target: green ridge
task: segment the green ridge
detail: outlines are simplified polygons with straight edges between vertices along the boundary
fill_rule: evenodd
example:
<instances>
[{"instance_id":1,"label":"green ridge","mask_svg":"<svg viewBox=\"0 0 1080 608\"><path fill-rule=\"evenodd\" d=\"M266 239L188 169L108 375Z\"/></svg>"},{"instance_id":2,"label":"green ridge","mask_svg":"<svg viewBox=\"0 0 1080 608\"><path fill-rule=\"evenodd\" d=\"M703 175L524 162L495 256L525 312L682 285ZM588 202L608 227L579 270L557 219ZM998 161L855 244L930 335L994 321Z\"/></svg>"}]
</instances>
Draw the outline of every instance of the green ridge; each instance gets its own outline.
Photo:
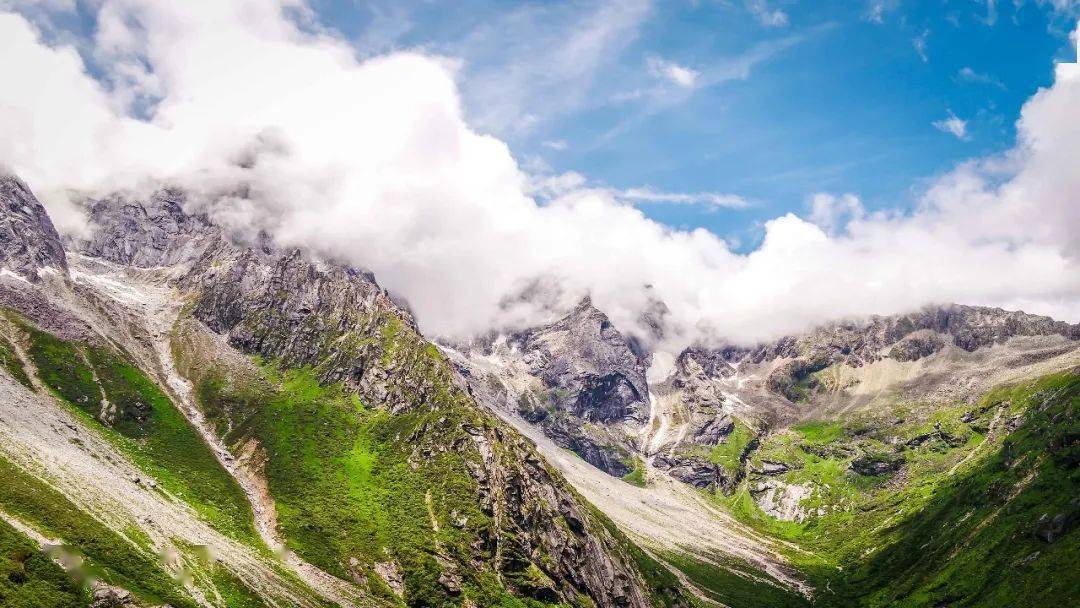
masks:
<instances>
[{"instance_id":1,"label":"green ridge","mask_svg":"<svg viewBox=\"0 0 1080 608\"><path fill-rule=\"evenodd\" d=\"M33 540L27 537L4 521L0 519L0 606L7 608L85 608L90 602L89 590L76 582L44 553Z\"/></svg>"},{"instance_id":2,"label":"green ridge","mask_svg":"<svg viewBox=\"0 0 1080 608\"><path fill-rule=\"evenodd\" d=\"M101 431L108 440L171 494L189 504L216 529L251 546L265 549L254 528L252 511L243 490L216 459L211 449L166 395L139 369L127 361L126 357L100 347L64 342L20 319L16 321L29 338L29 353L43 383L54 391L56 395L80 412L84 421ZM115 413L102 422L102 393Z\"/></svg>"},{"instance_id":3,"label":"green ridge","mask_svg":"<svg viewBox=\"0 0 1080 608\"><path fill-rule=\"evenodd\" d=\"M415 443L401 438L437 436L443 447L469 441L462 427L484 424L465 409L448 407L391 415L382 410L369 410L339 385L321 386L310 368L283 370L273 363L261 365L261 378L230 382L221 371L209 371L196 382L197 395L206 412L233 443L254 437L266 452L265 474L276 503L280 527L292 550L315 565L346 580L361 571L373 591L387 601L395 601L388 587L373 573L373 564L394 559L401 569L409 605L456 605L466 598L492 606L534 606L549 604L508 597L492 572L462 572L462 597L451 598L441 583L440 555L457 563L469 563L470 546L487 533L492 522L475 504L476 485L467 472L466 454L453 450L435 449L414 454Z\"/></svg>"},{"instance_id":4,"label":"green ridge","mask_svg":"<svg viewBox=\"0 0 1080 608\"><path fill-rule=\"evenodd\" d=\"M769 437L751 459L783 462L793 469L780 477L791 483L811 483L816 492L802 504L812 512L806 523L783 522L764 516L750 499L745 483L732 497L720 498L739 518L766 533L796 542L810 552L790 551L789 557L803 570L817 590L816 606L881 606L1030 607L1066 605L1080 601L1080 583L1074 569L1080 561L1080 542L1075 523L1080 520L1080 446L1080 375L1065 373L991 391L975 406L961 404L933 407L910 404L898 410L894 419L850 419L843 422L810 421ZM903 474L861 475L851 470L851 464L859 460L903 462ZM1060 537L1049 543L1036 537L1036 532L1055 516L1065 520ZM1020 426L1006 436L987 435L996 416L998 428L1011 418Z\"/></svg>"},{"instance_id":5,"label":"green ridge","mask_svg":"<svg viewBox=\"0 0 1080 608\"><path fill-rule=\"evenodd\" d=\"M36 528L48 537L63 539L67 550L85 557L84 572L110 584L122 587L136 594L149 603L168 603L177 608L194 608L198 605L161 566L156 557L141 549L78 508L62 494L0 456L0 509Z\"/></svg>"}]
</instances>

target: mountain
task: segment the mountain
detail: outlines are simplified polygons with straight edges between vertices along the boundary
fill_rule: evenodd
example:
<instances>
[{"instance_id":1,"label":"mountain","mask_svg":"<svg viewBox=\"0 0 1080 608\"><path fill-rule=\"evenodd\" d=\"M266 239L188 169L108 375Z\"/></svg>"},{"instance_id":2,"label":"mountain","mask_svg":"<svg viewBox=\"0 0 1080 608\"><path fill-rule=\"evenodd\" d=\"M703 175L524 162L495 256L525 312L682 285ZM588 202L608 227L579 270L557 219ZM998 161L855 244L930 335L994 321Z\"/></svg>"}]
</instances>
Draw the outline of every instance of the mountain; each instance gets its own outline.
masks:
<instances>
[{"instance_id":1,"label":"mountain","mask_svg":"<svg viewBox=\"0 0 1080 608\"><path fill-rule=\"evenodd\" d=\"M275 244L273 234L242 241L196 210L182 190L163 189L143 199L120 195L82 202L90 221L87 233L61 237L27 185L8 175L0 185L0 606L452 606L461 608L780 606L1054 606L1080 603L1080 346L1080 326L984 306L938 305L899 315L835 322L761 345L696 345L676 354L652 353L587 298L550 325L458 343L431 343L371 273ZM657 301L645 324L660 332L666 308Z\"/></svg>"},{"instance_id":2,"label":"mountain","mask_svg":"<svg viewBox=\"0 0 1080 608\"><path fill-rule=\"evenodd\" d=\"M420 335L410 314L392 301L369 274L273 245L269 237L254 245L237 244L205 216L185 212L184 192L166 189L143 201L117 196L86 203L93 231L63 245L43 208L16 177L0 180L5 270L0 280L0 347L5 371L0 377L0 569L0 605L214 606L689 606L692 600L674 575L646 554L573 490L524 437L475 402L451 364Z\"/></svg>"},{"instance_id":3,"label":"mountain","mask_svg":"<svg viewBox=\"0 0 1080 608\"><path fill-rule=\"evenodd\" d=\"M761 585L732 585L732 575L748 567L767 570L781 587L798 590L800 576L811 585L816 605L1006 605L1040 606L1057 594L1080 599L1076 575L1048 584L1046 578L1079 555L1076 462L1080 357L1080 327L1039 316L991 308L955 305L932 306L906 314L824 325L806 333L755 346L691 347L678 354L666 374L635 353L634 340L621 334L586 300L553 325L468 345L444 347L466 375L476 397L523 430L533 429L558 447L572 451L618 483L603 482L550 450L545 452L580 489L646 545L657 547L700 588L727 605L757 606ZM755 533L793 544L776 549L788 559L775 562L745 546L715 546L695 552L665 538L675 530L693 531L711 507L735 516L716 532L752 540ZM881 563L899 564L928 579L929 591L913 583L906 589L884 577ZM940 547L935 561L914 566L899 554L915 540ZM625 378L629 390L594 393L596 386L622 386L622 382L598 382L603 377ZM671 480L710 500L698 509ZM638 524L658 504L660 527ZM775 605L798 605L799 597L786 596ZM1024 445L1029 458L1016 459L1017 446ZM980 580L982 588L951 591ZM648 416L638 402L637 396L648 398ZM1007 567L1014 576L1002 576L994 570ZM570 327L575 340L559 339ZM634 380L650 377L642 391ZM544 336L538 349L530 336Z\"/></svg>"},{"instance_id":4,"label":"mountain","mask_svg":"<svg viewBox=\"0 0 1080 608\"><path fill-rule=\"evenodd\" d=\"M0 177L0 201L3 205L0 215L0 265L9 272L35 282L40 280L42 272L65 272L67 268L65 255L58 235L46 211L22 181L12 176Z\"/></svg>"}]
</instances>

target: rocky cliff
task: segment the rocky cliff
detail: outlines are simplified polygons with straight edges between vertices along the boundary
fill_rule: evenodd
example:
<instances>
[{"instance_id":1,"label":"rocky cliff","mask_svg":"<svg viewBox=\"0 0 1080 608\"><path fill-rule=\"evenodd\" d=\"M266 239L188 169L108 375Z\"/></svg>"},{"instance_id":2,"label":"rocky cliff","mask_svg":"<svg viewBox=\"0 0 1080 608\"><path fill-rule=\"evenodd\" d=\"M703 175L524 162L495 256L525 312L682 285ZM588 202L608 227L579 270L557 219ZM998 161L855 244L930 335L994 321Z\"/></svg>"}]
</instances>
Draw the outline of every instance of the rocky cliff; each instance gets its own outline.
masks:
<instances>
[{"instance_id":1,"label":"rocky cliff","mask_svg":"<svg viewBox=\"0 0 1080 608\"><path fill-rule=\"evenodd\" d=\"M616 477L624 476L634 469L638 430L648 421L650 413L646 363L632 348L632 342L615 328L606 315L585 298L562 318L551 324L495 339L480 340L457 349L475 356L492 357L513 367L514 378L503 378L515 387L497 388L497 394L491 394L494 385L461 359L461 369L471 380L471 389L483 395L482 401L512 410L529 422L538 426L559 445L574 452L591 464Z\"/></svg>"},{"instance_id":2,"label":"rocky cliff","mask_svg":"<svg viewBox=\"0 0 1080 608\"><path fill-rule=\"evenodd\" d=\"M32 281L39 281L42 272L67 272L67 263L60 239L45 209L25 184L15 176L0 174L0 262L0 268Z\"/></svg>"},{"instance_id":3,"label":"rocky cliff","mask_svg":"<svg viewBox=\"0 0 1080 608\"><path fill-rule=\"evenodd\" d=\"M609 474L621 477L631 472L638 458L694 487L732 489L746 474L745 459L764 433L826 410L866 406L889 399L973 399L1010 374L1003 370L1059 369L1080 349L1080 327L1029 314L975 306L945 305L888 317L872 317L864 321L826 324L807 333L752 347L689 348L677 355L668 377L646 382L646 360L588 299L556 323L471 348L473 362L479 355L504 361L503 369L494 375L505 387L500 396L481 384L492 374L474 370L473 391L518 413L558 443Z\"/></svg>"}]
</instances>

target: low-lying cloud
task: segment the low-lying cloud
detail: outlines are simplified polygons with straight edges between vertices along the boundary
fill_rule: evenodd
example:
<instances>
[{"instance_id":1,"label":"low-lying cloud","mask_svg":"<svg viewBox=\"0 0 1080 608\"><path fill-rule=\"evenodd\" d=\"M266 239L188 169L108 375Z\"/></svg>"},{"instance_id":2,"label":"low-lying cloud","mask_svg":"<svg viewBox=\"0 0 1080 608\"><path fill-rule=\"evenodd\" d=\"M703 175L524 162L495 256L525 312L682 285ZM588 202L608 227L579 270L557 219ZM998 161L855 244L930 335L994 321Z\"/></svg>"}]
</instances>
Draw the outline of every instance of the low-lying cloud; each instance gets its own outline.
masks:
<instances>
[{"instance_id":1,"label":"low-lying cloud","mask_svg":"<svg viewBox=\"0 0 1080 608\"><path fill-rule=\"evenodd\" d=\"M1000 305L1080 321L1080 170L1080 78L1074 68L1059 67L1055 84L1029 99L1018 122L1018 143L1006 155L969 162L934 181L911 212L867 212L854 196L817 195L807 219L791 213L766 222L764 241L752 253L738 254L708 230L677 231L652 221L614 192L576 180L552 199L535 199L536 179L522 171L504 142L471 129L461 109L454 59L407 51L360 61L348 43L320 29L301 0L260 1L233 0L185 5L137 0L105 0L99 4L97 35L78 52L66 43L46 43L25 15L0 13L0 161L23 176L57 215L62 229L78 230L77 216L65 204L72 190L97 195L121 189L143 191L165 182L184 186L223 223L236 231L269 230L284 245L296 245L373 270L383 285L408 299L425 333L462 336L493 328L534 323L587 293L621 326L634 332L644 312L664 301L667 349L702 340L758 341L840 317L893 313L943 301ZM711 201L720 206L738 206L738 198ZM228 196L244 184L245 199ZM93 77L83 59L93 59Z\"/></svg>"}]
</instances>

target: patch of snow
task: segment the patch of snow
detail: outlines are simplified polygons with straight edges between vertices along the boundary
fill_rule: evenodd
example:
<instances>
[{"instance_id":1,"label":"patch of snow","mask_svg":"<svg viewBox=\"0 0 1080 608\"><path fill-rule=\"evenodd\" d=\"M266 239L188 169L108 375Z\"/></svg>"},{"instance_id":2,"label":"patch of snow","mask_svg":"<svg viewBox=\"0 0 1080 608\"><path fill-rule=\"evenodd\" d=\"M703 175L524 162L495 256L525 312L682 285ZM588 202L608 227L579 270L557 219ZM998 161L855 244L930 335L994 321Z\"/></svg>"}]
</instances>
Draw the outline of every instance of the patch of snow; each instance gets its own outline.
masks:
<instances>
[{"instance_id":1,"label":"patch of snow","mask_svg":"<svg viewBox=\"0 0 1080 608\"><path fill-rule=\"evenodd\" d=\"M20 281L27 284L31 284L31 282L27 279L21 275L14 272L7 268L0 268L0 277L3 277Z\"/></svg>"},{"instance_id":2,"label":"patch of snow","mask_svg":"<svg viewBox=\"0 0 1080 608\"><path fill-rule=\"evenodd\" d=\"M104 274L93 274L72 268L70 272L71 279L77 283L90 286L100 291L105 295L124 304L135 305L144 304L148 302L146 293L118 280L117 275L111 276Z\"/></svg>"}]
</instances>

